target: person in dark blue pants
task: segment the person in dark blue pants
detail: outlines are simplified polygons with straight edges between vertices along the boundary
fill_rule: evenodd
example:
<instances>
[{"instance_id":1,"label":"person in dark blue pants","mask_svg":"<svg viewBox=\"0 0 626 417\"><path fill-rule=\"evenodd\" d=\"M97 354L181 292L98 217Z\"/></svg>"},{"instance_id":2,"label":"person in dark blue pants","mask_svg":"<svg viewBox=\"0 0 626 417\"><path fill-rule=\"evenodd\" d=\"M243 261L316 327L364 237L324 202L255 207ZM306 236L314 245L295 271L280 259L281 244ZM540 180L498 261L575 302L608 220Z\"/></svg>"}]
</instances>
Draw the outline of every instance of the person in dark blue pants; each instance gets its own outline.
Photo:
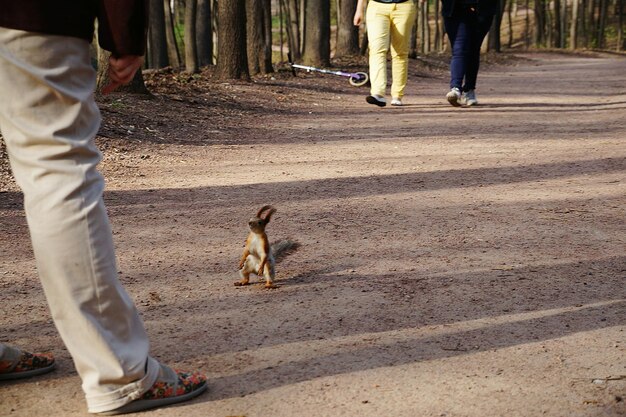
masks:
<instances>
[{"instance_id":1,"label":"person in dark blue pants","mask_svg":"<svg viewBox=\"0 0 626 417\"><path fill-rule=\"evenodd\" d=\"M480 59L480 51L482 43L490 28L497 9L497 0L442 0L442 12L446 32L452 47L450 91L446 95L447 100L454 106L472 106L478 104L475 91Z\"/></svg>"}]
</instances>

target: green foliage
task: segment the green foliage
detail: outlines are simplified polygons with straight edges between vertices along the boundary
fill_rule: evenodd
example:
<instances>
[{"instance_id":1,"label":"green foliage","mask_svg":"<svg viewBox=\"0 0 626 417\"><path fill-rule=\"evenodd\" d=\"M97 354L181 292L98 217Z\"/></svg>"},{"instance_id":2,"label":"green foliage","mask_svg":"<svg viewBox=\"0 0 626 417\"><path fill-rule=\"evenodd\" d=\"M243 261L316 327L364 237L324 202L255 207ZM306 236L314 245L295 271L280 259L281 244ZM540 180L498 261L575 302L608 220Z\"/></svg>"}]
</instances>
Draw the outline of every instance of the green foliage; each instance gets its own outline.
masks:
<instances>
[{"instance_id":1,"label":"green foliage","mask_svg":"<svg viewBox=\"0 0 626 417\"><path fill-rule=\"evenodd\" d=\"M184 24L180 23L176 23L174 26L174 34L179 51L184 51Z\"/></svg>"}]
</instances>

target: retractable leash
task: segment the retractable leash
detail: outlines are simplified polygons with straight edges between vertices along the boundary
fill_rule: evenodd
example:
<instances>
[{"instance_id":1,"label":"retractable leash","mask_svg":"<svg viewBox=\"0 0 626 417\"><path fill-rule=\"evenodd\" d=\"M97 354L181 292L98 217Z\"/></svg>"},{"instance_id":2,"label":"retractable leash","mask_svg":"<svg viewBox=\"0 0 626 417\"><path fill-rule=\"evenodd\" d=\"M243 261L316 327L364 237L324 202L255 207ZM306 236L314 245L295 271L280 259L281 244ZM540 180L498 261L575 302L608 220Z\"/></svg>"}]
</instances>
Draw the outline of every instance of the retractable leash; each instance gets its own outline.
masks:
<instances>
[{"instance_id":1,"label":"retractable leash","mask_svg":"<svg viewBox=\"0 0 626 417\"><path fill-rule=\"evenodd\" d=\"M367 73L363 72L359 72L353 73L341 71L335 71L317 68L315 67L302 65L293 63L292 60L291 53L288 53L288 57L289 63L291 67L293 75L296 76L296 72L295 69L300 69L305 70L308 72L317 72L345 77L349 78L349 82L352 86L359 87L365 85L369 81L369 77Z\"/></svg>"}]
</instances>

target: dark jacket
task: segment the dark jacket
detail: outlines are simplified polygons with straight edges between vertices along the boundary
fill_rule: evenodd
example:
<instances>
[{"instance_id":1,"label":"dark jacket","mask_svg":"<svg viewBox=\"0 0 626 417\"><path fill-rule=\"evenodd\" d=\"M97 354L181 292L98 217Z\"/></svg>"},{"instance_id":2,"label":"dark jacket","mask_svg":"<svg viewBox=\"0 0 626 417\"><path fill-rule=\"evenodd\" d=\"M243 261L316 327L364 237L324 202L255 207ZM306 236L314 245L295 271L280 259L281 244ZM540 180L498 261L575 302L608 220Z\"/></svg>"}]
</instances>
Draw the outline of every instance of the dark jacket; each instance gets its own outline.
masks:
<instances>
[{"instance_id":1,"label":"dark jacket","mask_svg":"<svg viewBox=\"0 0 626 417\"><path fill-rule=\"evenodd\" d=\"M76 37L91 41L93 37L94 27L94 20L98 18L98 39L101 46L116 55L143 55L145 51L147 20L147 0L0 0L0 26L2 27L40 33Z\"/></svg>"},{"instance_id":2,"label":"dark jacket","mask_svg":"<svg viewBox=\"0 0 626 417\"><path fill-rule=\"evenodd\" d=\"M496 14L497 8L497 0L477 0L477 12L481 15L488 16L492 16ZM462 4L463 0L442 0L442 15L446 17L451 17L453 14L458 4Z\"/></svg>"}]
</instances>

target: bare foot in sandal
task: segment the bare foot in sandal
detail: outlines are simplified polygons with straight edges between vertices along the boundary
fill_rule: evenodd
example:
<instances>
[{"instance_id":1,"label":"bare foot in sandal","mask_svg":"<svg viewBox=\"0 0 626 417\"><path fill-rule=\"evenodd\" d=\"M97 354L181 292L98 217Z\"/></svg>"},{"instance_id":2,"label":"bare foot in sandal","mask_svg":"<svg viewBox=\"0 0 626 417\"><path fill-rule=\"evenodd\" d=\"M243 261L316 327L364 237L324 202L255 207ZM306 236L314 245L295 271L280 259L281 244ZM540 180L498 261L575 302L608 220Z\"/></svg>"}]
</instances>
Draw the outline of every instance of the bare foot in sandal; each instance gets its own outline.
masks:
<instances>
[{"instance_id":1,"label":"bare foot in sandal","mask_svg":"<svg viewBox=\"0 0 626 417\"><path fill-rule=\"evenodd\" d=\"M0 345L0 380L12 380L32 377L50 372L55 368L55 361L52 354L44 353L40 353L34 354L20 350L16 348L4 345Z\"/></svg>"},{"instance_id":2,"label":"bare foot in sandal","mask_svg":"<svg viewBox=\"0 0 626 417\"><path fill-rule=\"evenodd\" d=\"M189 400L199 395L207 389L207 377L199 373L191 373L176 371L162 364L161 369L157 380L153 386L138 399L131 402L119 408L109 411L96 413L102 415L115 415L136 412L171 405Z\"/></svg>"}]
</instances>

